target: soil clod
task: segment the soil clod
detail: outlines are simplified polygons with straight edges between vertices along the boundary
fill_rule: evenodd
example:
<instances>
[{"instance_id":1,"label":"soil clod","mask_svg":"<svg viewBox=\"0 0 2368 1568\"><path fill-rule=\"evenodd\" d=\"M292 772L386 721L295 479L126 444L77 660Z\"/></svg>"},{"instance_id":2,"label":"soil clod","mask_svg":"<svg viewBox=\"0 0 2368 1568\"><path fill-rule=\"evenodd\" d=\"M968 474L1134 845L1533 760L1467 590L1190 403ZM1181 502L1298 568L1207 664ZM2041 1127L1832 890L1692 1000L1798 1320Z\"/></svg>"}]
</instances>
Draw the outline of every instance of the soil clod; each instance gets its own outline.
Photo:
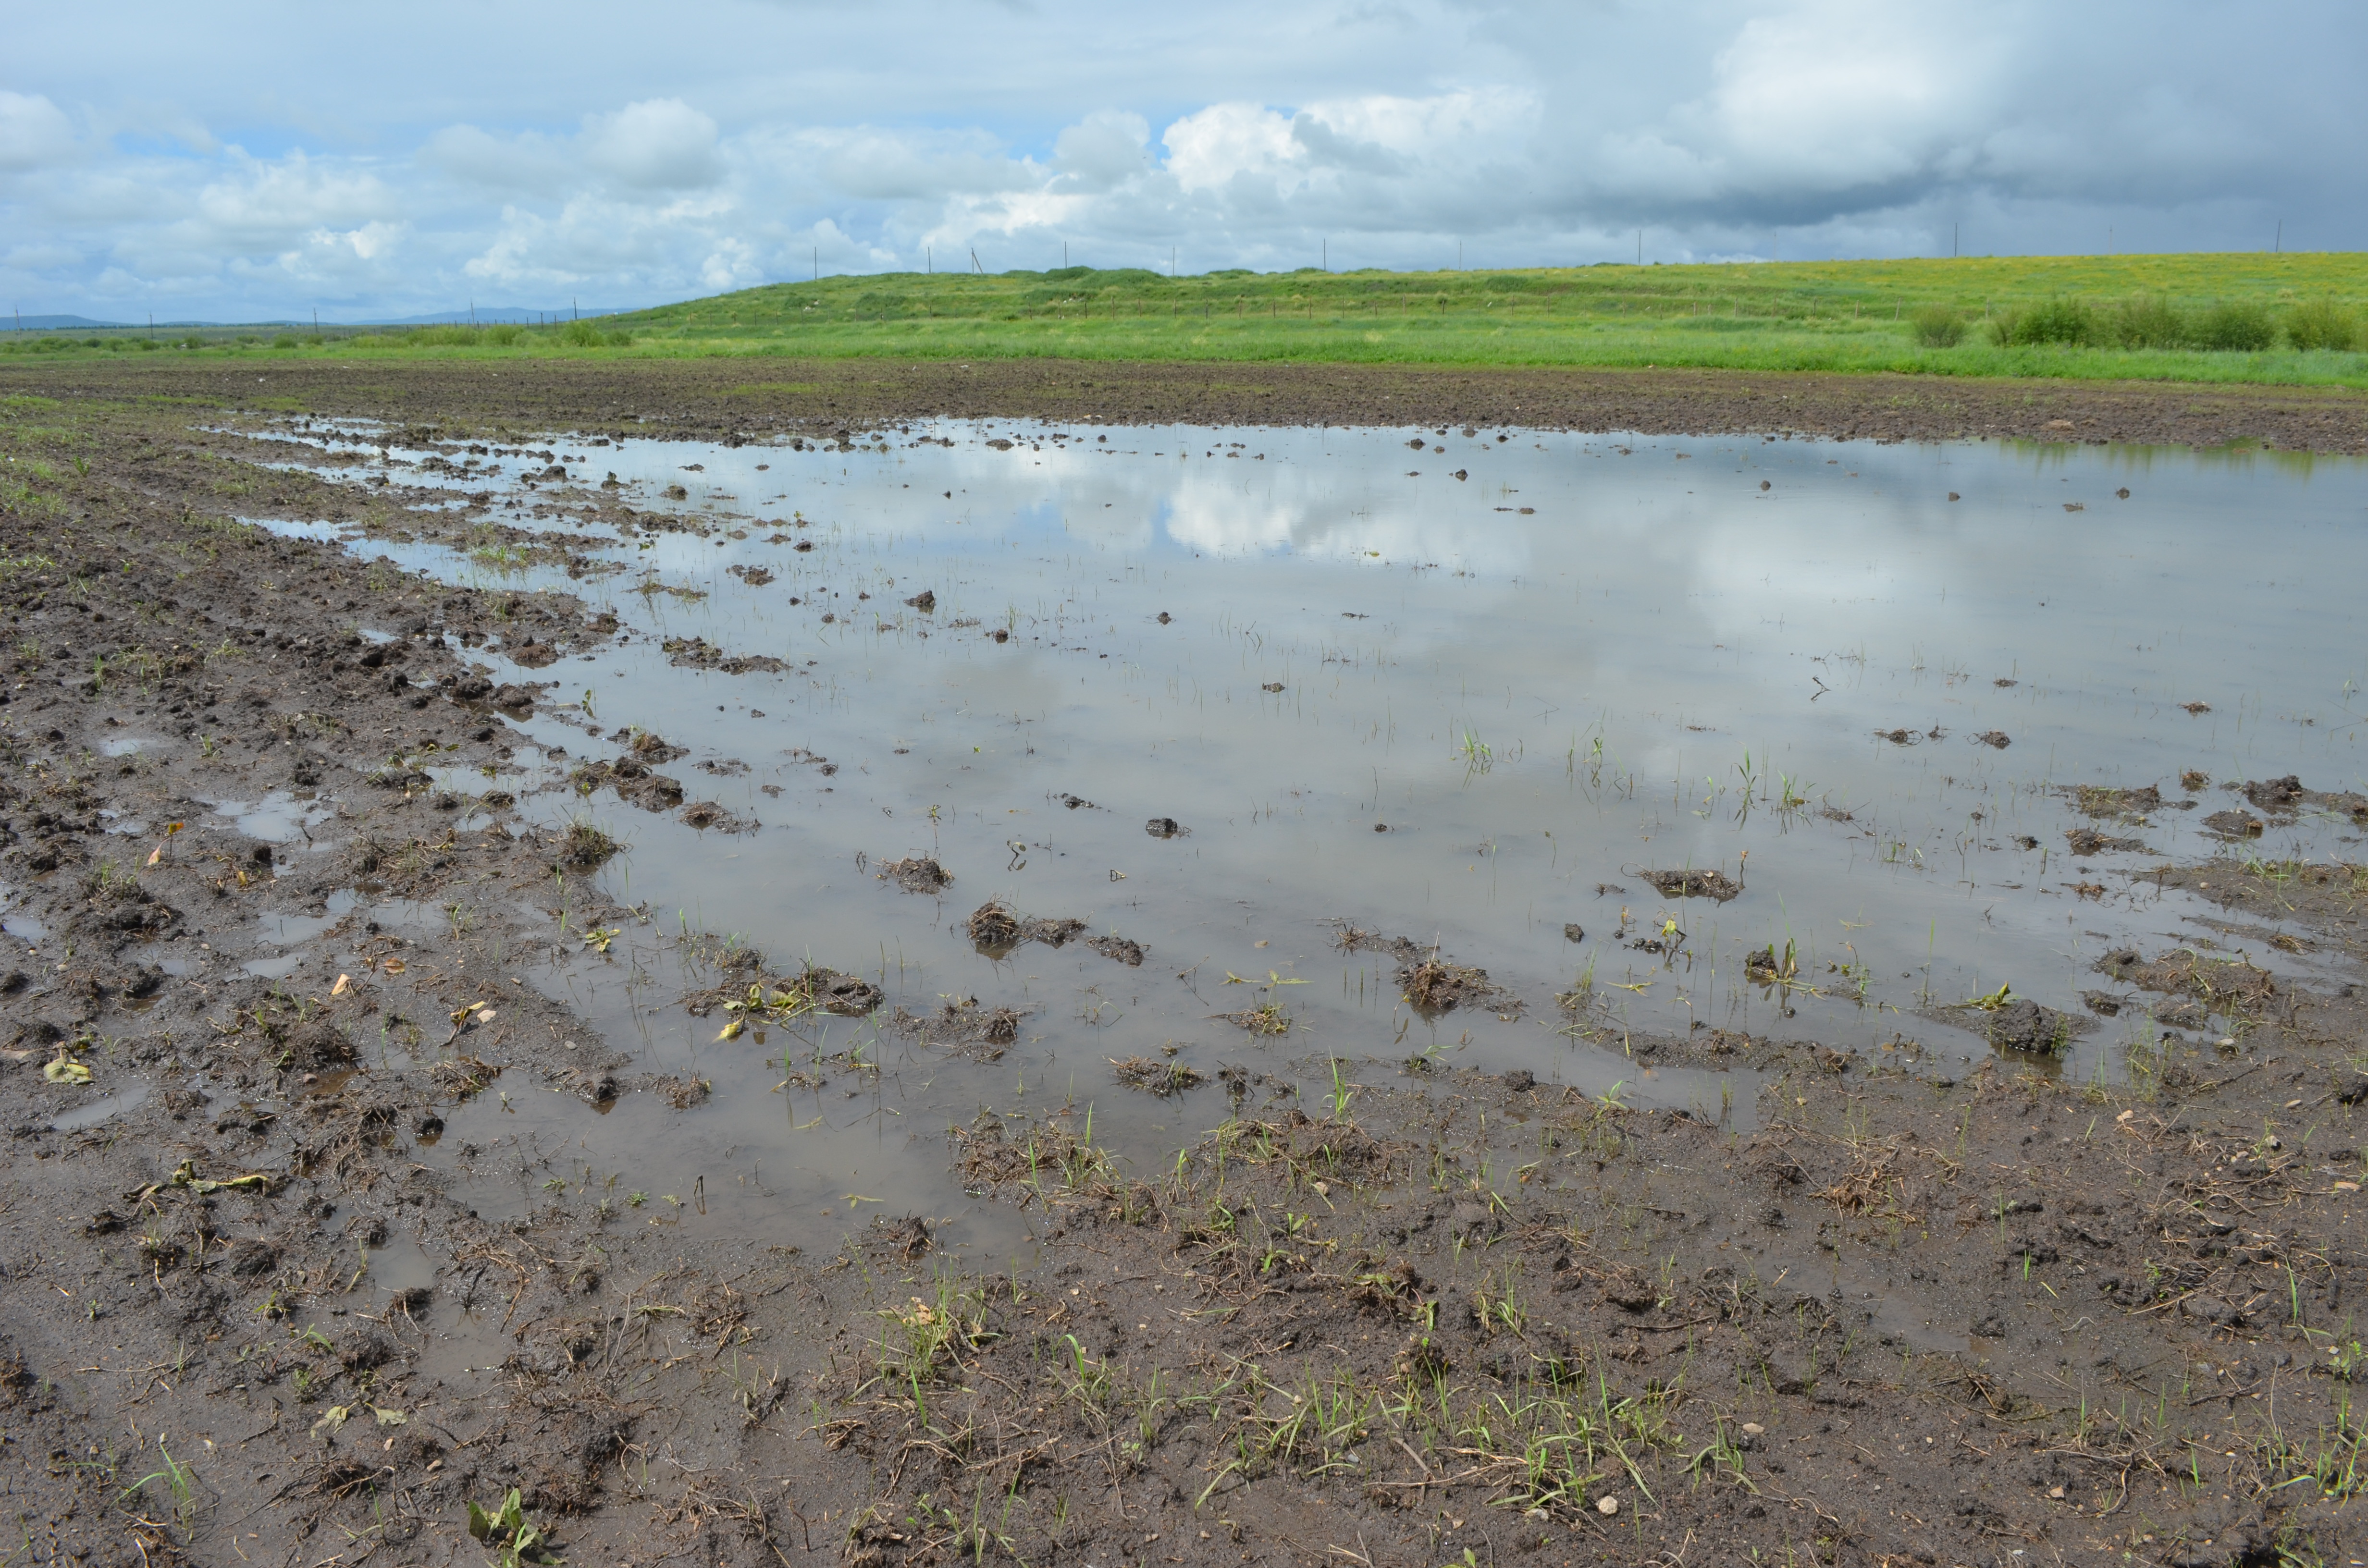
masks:
<instances>
[{"instance_id":1,"label":"soil clod","mask_svg":"<svg viewBox=\"0 0 2368 1568\"><path fill-rule=\"evenodd\" d=\"M1674 898L1706 898L1720 903L1731 901L1744 890L1741 882L1717 869L1679 869L1642 871L1635 874L1665 896Z\"/></svg>"},{"instance_id":2,"label":"soil clod","mask_svg":"<svg viewBox=\"0 0 2368 1568\"><path fill-rule=\"evenodd\" d=\"M932 858L916 857L888 862L877 875L882 880L892 881L906 892L935 893L949 886L954 879Z\"/></svg>"},{"instance_id":3,"label":"soil clod","mask_svg":"<svg viewBox=\"0 0 2368 1568\"><path fill-rule=\"evenodd\" d=\"M1162 1096L1171 1096L1198 1087L1205 1081L1202 1074L1183 1063L1136 1056L1124 1059L1110 1059L1115 1076L1125 1086Z\"/></svg>"}]
</instances>

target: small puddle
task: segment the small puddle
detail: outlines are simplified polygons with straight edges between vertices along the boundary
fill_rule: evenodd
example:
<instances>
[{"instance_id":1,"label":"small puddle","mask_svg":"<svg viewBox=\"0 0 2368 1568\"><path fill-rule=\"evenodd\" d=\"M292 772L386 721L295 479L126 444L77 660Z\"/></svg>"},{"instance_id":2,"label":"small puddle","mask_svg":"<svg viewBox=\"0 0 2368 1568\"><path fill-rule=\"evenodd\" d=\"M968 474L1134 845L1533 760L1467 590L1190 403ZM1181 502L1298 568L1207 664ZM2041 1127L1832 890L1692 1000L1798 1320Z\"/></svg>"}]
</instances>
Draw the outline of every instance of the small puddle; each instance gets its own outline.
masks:
<instances>
[{"instance_id":1,"label":"small puddle","mask_svg":"<svg viewBox=\"0 0 2368 1568\"><path fill-rule=\"evenodd\" d=\"M294 972L304 960L302 953L290 953L270 958L249 960L241 965L245 972L260 978L272 979L282 979Z\"/></svg>"},{"instance_id":2,"label":"small puddle","mask_svg":"<svg viewBox=\"0 0 2368 1568\"><path fill-rule=\"evenodd\" d=\"M412 1291L432 1289L437 1279L433 1261L416 1241L406 1235L395 1234L379 1248L366 1250L367 1279L381 1302Z\"/></svg>"},{"instance_id":3,"label":"small puddle","mask_svg":"<svg viewBox=\"0 0 2368 1568\"><path fill-rule=\"evenodd\" d=\"M159 740L146 737L123 736L108 739L100 746L101 755L113 758L155 750L166 744Z\"/></svg>"},{"instance_id":4,"label":"small puddle","mask_svg":"<svg viewBox=\"0 0 2368 1568\"><path fill-rule=\"evenodd\" d=\"M143 1081L136 1081L123 1088L51 1116L49 1124L57 1131L69 1132L95 1126L144 1104L151 1095L151 1086Z\"/></svg>"},{"instance_id":5,"label":"small puddle","mask_svg":"<svg viewBox=\"0 0 2368 1568\"><path fill-rule=\"evenodd\" d=\"M314 849L325 846L313 842L310 828L335 817L336 804L324 800L300 800L288 791L272 791L259 801L251 802L225 800L210 803L211 809L246 836L275 845L289 845L302 841Z\"/></svg>"},{"instance_id":6,"label":"small puddle","mask_svg":"<svg viewBox=\"0 0 2368 1568\"><path fill-rule=\"evenodd\" d=\"M347 889L332 892L324 902L326 913L321 915L264 915L258 919L258 940L276 946L289 946L310 940L327 931L360 904L360 895L356 890Z\"/></svg>"}]
</instances>

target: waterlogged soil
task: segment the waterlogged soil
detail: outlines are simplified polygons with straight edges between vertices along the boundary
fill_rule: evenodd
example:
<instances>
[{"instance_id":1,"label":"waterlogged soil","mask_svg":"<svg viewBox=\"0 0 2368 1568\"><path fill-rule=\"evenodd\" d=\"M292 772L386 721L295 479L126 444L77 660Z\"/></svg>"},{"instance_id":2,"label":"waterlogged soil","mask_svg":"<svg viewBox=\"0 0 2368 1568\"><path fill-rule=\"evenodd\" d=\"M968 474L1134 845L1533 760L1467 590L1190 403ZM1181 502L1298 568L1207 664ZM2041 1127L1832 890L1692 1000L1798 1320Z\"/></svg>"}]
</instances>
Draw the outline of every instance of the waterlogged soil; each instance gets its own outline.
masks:
<instances>
[{"instance_id":1,"label":"waterlogged soil","mask_svg":"<svg viewBox=\"0 0 2368 1568\"><path fill-rule=\"evenodd\" d=\"M259 356L217 365L10 367L0 382L54 396L177 400L411 424L456 422L590 430L630 420L690 438L801 432L812 436L935 418L1217 426L1474 426L1700 436L1775 434L1881 440L1987 438L2195 447L2257 446L2296 451L2368 453L2368 400L2349 390L1692 370L1452 369L1341 365L1109 363L1049 360L955 362L726 358L685 360L521 359L512 362L292 361Z\"/></svg>"},{"instance_id":2,"label":"waterlogged soil","mask_svg":"<svg viewBox=\"0 0 2368 1568\"><path fill-rule=\"evenodd\" d=\"M2361 869L2236 854L2149 869L2226 916L2225 939L2103 953L2096 994L2135 1016L2187 1005L2194 1017L2131 1034L2116 1071L2078 1079L2009 1044L1969 1067L1729 1028L1630 1030L1593 988L1522 997L1486 956L1389 932L1336 931L1441 1017L1527 1008L1646 1074L1717 1073L1747 1103L1691 1109L1474 1065L1451 1051L1317 1058L1255 1033L1194 1088L1146 1052L1112 1072L1185 1096L1173 1136L1118 1142L1086 1094L1017 1092L892 1150L1001 1219L996 1244L951 1245L946 1220L850 1184L784 1234L703 1224L769 1181L759 1163L679 1191L645 1190L602 1144L608 1127L685 1140L720 1108L698 1074L657 1071L614 1011L595 1022L558 976L645 971L636 1017L698 1021L730 1051L858 1015L900 1017L901 1057L821 1034L781 1093L894 1110L897 1085L953 1056L991 1064L1034 1026L1024 996L925 996L865 951L768 952L637 904L601 873L613 844L546 800L581 789L671 819L707 805L662 713L574 712L578 729L624 735L593 778L552 737L570 665L620 632L575 597L436 582L339 543L279 536L243 518L342 522L381 538L478 527L417 512L418 494L257 465L267 449L163 410L10 407L9 456L45 467L0 500L10 667L0 711L5 1052L0 1054L0 1492L11 1548L29 1562L479 1562L467 1507L518 1497L545 1554L575 1562L1568 1563L1603 1562L2345 1563L2368 1549L2357 1520L2363 1117ZM1083 945L1064 912L960 898L993 947L1030 954ZM2340 780L2265 780L2237 793L2265 815L2345 809ZM1106 932L1090 960L1131 978L1153 968L1133 940ZM577 1109L567 1136L502 1137L556 1102ZM947 874L909 853L879 895ZM1770 946L1766 986L1793 987L1791 948ZM2242 958L2266 946L2297 960L2275 975Z\"/></svg>"}]
</instances>

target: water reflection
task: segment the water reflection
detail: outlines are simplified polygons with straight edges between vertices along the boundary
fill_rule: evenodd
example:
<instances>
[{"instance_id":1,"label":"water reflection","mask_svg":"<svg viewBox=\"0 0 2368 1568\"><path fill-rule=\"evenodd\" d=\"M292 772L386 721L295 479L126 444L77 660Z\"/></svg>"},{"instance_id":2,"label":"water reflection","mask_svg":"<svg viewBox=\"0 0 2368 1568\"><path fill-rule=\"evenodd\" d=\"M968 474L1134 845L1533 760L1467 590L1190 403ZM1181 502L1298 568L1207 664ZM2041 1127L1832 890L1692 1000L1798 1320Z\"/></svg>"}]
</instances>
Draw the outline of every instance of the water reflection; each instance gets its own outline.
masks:
<instances>
[{"instance_id":1,"label":"water reflection","mask_svg":"<svg viewBox=\"0 0 2368 1568\"><path fill-rule=\"evenodd\" d=\"M618 614L628 634L567 676L597 697L541 715L504 781L554 824L585 806L561 780L576 762L620 755L636 725L689 751L664 770L754 830L711 833L596 795L593 814L633 846L599 883L608 905L650 912L606 960L575 954L542 975L654 1072L711 1077L717 1096L689 1118L628 1097L602 1137L648 1124L789 1202L896 1187L903 1151L977 1109L1093 1099L1146 1141L1180 1141L1220 1112L1123 1096L1108 1064L1135 1055L1322 1080L1326 1059L1439 1059L1748 1116L1750 1078L1639 1061L1636 1037L1711 1029L1805 1039L1947 1074L1988 1049L1948 1005L1998 989L2083 1017L2103 951L2196 940L2198 906L2145 878L2149 867L2226 851L2198 825L2237 780L2292 773L2330 790L2359 779L2358 665L2347 586L2368 566L2362 467L2072 448L1645 439L1481 432L1235 430L985 431L949 424L899 431L886 451L553 440L570 484L495 488L494 517L528 529L595 532L593 475L614 471L630 511L692 525L628 530L577 578L541 566L497 574L436 544L360 545L445 576L566 588ZM790 1055L870 1050L880 1074L768 1095L797 1064L670 1011L660 928L735 932L773 956L863 971L916 1015L971 994L1024 1014L1020 1040L995 1064L943 1058L844 1019ZM1344 921L1484 967L1520 1005L1416 1015L1388 960L1338 944ZM982 957L956 927L987 898L1144 945L1135 967L1075 943ZM561 1095L456 1110L455 1135L564 1138L590 1114ZM2074 1041L2064 1072L2111 1077L2154 1024L2140 998ZM2351 854L2350 822L2303 812L2248 848L2267 858ZM2144 820L2091 824L2064 791L2092 783L2162 788ZM1641 871L1715 867L1744 884L1731 903L1663 895ZM934 857L955 879L939 898L904 892L874 873L909 855ZM2305 984L2311 961L2226 930L2209 937ZM1221 1021L1270 1000L1292 1020L1279 1039ZM692 641L782 666L734 676L708 666ZM2086 825L2144 846L2076 854L2066 831ZM1793 956L1782 984L1746 963L1760 950ZM483 491L485 479L412 470L405 479Z\"/></svg>"}]
</instances>

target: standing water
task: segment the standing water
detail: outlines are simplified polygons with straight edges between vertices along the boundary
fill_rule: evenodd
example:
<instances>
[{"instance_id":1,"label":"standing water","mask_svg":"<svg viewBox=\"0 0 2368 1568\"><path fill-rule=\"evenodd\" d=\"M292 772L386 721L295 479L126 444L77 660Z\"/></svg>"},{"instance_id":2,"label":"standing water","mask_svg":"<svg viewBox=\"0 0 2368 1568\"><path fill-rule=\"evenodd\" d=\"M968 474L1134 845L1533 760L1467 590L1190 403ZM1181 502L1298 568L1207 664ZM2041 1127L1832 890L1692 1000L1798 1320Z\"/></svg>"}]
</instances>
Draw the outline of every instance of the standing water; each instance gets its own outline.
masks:
<instances>
[{"instance_id":1,"label":"standing water","mask_svg":"<svg viewBox=\"0 0 2368 1568\"><path fill-rule=\"evenodd\" d=\"M2219 855L2326 859L2356 840L2344 811L2273 813L2247 837L2230 786L2294 773L2322 792L2358 785L2360 658L2348 593L2368 572L2368 473L2359 464L2129 449L1638 438L1497 432L944 426L828 447L552 438L562 483L539 460L461 471L431 455L412 481L490 497L495 521L572 539L577 572L420 543L387 552L439 578L573 591L623 623L616 644L542 669L479 650L495 679L554 682L509 775L447 777L452 788L512 790L551 827L586 815L630 846L586 886L553 890L573 922L538 974L651 1074L708 1080L713 1098L688 1114L642 1094L595 1109L556 1094L456 1108L439 1153L510 1144L690 1205L686 1223L780 1232L796 1216L910 1209L941 1216L953 1241L1009 1239L951 1187L940 1141L949 1123L1090 1103L1099 1136L1147 1165L1223 1118L1219 1070L1236 1065L1319 1097L1359 1076L1478 1067L1748 1122L1758 1084L1748 1070L1653 1065L1672 1037L1799 1038L1941 1076L1993 1053L1987 1022L2009 999L2047 1009L2046 1069L2112 1081L2164 1022L2098 966L2112 949L2207 949L2312 983L2314 964L2153 877ZM881 1009L718 1037L724 1014L685 1011L721 945L759 950L776 976L823 964L880 985ZM649 733L685 752L658 768L709 811L650 813L569 779ZM894 1020L1015 1012L1013 1037L946 1049L893 1025ZM1042 940L973 942L966 922L990 900L1038 927ZM1173 1098L1121 1088L1118 1062L1202 1082ZM635 523L592 535L595 500L622 494ZM468 1166L500 1210L494 1161ZM522 1158L509 1201L532 1206Z\"/></svg>"}]
</instances>

